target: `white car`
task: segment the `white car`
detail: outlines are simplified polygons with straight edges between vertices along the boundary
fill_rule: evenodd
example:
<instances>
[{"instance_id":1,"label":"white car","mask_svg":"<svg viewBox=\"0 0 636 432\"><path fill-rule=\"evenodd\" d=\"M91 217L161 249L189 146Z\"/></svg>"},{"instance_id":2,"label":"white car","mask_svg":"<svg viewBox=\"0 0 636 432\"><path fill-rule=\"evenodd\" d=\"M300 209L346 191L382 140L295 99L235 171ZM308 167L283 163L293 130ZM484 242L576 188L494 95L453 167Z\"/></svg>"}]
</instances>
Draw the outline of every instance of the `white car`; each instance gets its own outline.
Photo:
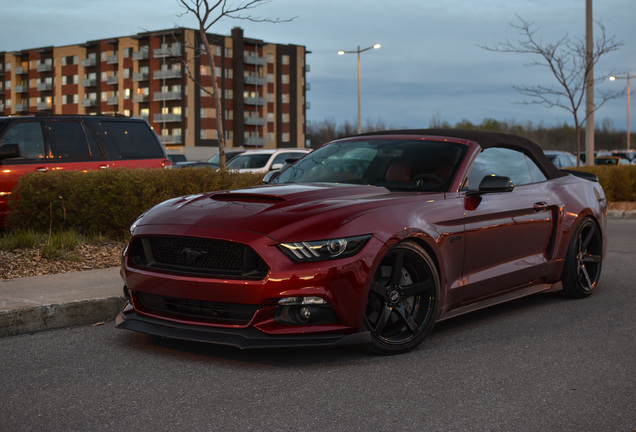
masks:
<instances>
[{"instance_id":1,"label":"white car","mask_svg":"<svg viewBox=\"0 0 636 432\"><path fill-rule=\"evenodd\" d=\"M234 170L241 172L267 173L267 172L280 169L288 159L298 159L304 156L312 150L307 149L292 148L285 149L275 149L249 150L237 156L226 164L227 169Z\"/></svg>"}]
</instances>

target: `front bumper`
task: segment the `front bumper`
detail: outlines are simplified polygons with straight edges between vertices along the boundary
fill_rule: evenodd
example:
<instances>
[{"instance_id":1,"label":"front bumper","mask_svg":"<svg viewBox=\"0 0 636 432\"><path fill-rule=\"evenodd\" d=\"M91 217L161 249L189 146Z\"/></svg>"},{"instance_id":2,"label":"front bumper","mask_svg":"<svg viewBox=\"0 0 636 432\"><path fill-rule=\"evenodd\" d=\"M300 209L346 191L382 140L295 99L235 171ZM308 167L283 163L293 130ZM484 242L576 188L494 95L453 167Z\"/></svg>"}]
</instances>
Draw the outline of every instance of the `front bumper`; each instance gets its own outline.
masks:
<instances>
[{"instance_id":1,"label":"front bumper","mask_svg":"<svg viewBox=\"0 0 636 432\"><path fill-rule=\"evenodd\" d=\"M129 302L116 318L116 327L163 337L230 346L243 349L291 347L311 347L367 344L371 342L371 336L369 332L362 332L344 335L340 334L316 335L305 334L289 335L269 335L254 328L232 328L210 327L175 322L157 319L139 314L133 310Z\"/></svg>"}]
</instances>

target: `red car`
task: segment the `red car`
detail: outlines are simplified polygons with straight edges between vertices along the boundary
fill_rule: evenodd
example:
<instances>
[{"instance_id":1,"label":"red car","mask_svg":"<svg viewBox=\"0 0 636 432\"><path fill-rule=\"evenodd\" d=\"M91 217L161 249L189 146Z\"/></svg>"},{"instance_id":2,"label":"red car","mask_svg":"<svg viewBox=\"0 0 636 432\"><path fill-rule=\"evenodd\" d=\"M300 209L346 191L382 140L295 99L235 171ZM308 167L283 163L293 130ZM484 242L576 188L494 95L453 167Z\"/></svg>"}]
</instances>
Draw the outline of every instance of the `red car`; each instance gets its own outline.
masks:
<instances>
[{"instance_id":1,"label":"red car","mask_svg":"<svg viewBox=\"0 0 636 432\"><path fill-rule=\"evenodd\" d=\"M8 201L20 177L30 172L53 172L63 170L85 171L89 170L125 168L169 168L171 164L159 139L147 121L116 115L57 115L40 113L36 115L22 115L0 116L0 229L4 228L9 211Z\"/></svg>"},{"instance_id":2,"label":"red car","mask_svg":"<svg viewBox=\"0 0 636 432\"><path fill-rule=\"evenodd\" d=\"M594 176L556 170L536 144L518 136L459 130L412 130L366 134L333 141L307 155L281 173L271 184L247 189L210 193L171 199L144 213L131 227L132 236L124 254L122 273L130 300L118 317L116 327L169 337L249 348L264 347L366 344L383 354L409 351L423 341L436 322L494 304L551 289L561 289L568 297L588 297L597 287L606 248L606 198Z\"/></svg>"}]
</instances>

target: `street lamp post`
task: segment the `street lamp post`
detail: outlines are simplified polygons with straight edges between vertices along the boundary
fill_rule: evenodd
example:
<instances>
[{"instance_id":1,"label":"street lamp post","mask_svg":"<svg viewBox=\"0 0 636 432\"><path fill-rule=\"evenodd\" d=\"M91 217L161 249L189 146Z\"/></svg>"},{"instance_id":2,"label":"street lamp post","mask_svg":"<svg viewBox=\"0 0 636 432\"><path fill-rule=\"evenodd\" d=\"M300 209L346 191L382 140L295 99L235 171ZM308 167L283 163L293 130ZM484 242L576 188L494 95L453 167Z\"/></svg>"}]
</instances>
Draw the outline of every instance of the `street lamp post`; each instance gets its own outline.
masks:
<instances>
[{"instance_id":1,"label":"street lamp post","mask_svg":"<svg viewBox=\"0 0 636 432\"><path fill-rule=\"evenodd\" d=\"M627 79L627 150L630 150L630 137L631 133L630 128L630 104L631 106L630 99L630 78L636 78L636 75L631 75L627 74L626 76L610 76L609 79L614 82L617 79Z\"/></svg>"},{"instance_id":2,"label":"street lamp post","mask_svg":"<svg viewBox=\"0 0 636 432\"><path fill-rule=\"evenodd\" d=\"M351 54L356 53L357 55L358 91L358 133L361 134L361 77L360 54L363 52L373 49L379 49L381 46L381 44L377 43L372 46L361 49L359 45L355 51L346 51L342 50L338 51L338 55Z\"/></svg>"}]
</instances>

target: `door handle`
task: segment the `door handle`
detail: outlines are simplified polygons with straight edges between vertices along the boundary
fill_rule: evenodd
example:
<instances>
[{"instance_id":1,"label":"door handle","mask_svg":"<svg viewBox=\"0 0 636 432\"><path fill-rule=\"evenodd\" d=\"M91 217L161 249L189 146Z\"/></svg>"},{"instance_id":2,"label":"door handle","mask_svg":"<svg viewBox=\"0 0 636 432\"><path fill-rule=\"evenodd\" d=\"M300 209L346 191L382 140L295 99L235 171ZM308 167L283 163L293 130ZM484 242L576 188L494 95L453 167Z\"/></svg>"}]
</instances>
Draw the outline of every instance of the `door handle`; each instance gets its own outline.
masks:
<instances>
[{"instance_id":1,"label":"door handle","mask_svg":"<svg viewBox=\"0 0 636 432\"><path fill-rule=\"evenodd\" d=\"M544 211L548 208L548 204L545 202L537 202L533 204L533 209L538 212L540 211Z\"/></svg>"}]
</instances>

